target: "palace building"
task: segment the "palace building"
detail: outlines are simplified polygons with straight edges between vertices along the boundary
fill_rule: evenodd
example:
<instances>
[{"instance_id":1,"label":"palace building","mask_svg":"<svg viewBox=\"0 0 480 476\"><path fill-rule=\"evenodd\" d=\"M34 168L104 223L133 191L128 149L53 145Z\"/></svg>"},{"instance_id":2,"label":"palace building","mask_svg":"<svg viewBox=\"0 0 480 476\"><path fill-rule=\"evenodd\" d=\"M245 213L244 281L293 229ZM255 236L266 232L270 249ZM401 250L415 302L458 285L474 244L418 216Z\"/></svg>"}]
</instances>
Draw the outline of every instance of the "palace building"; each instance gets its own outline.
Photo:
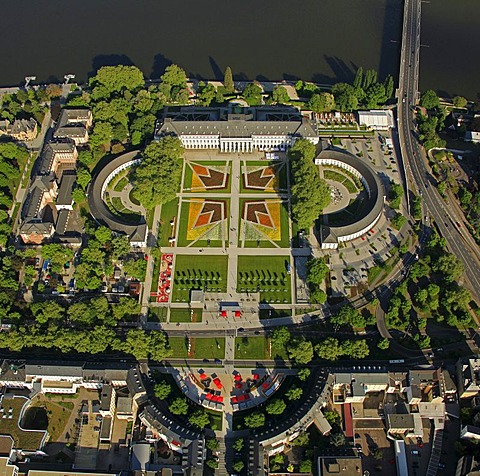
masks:
<instances>
[{"instance_id":1,"label":"palace building","mask_svg":"<svg viewBox=\"0 0 480 476\"><path fill-rule=\"evenodd\" d=\"M313 122L303 117L297 109L290 107L240 107L231 105L227 108L203 108L197 107L165 108L162 118L157 121L155 132L155 140L170 134L179 137L185 149L216 149L226 153L242 152L247 153L255 150L264 151L284 151L294 143L297 138L304 138L316 145L320 140L315 130Z\"/></svg>"}]
</instances>

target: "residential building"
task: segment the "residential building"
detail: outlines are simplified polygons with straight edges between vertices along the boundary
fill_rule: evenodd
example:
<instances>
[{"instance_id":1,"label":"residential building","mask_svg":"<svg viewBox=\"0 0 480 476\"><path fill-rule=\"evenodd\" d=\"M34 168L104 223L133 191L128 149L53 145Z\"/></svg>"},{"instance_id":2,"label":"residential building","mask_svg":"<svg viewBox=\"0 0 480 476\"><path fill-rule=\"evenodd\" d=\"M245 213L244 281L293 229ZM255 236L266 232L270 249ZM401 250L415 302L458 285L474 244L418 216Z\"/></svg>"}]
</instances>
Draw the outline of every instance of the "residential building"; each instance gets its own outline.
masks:
<instances>
[{"instance_id":1,"label":"residential building","mask_svg":"<svg viewBox=\"0 0 480 476\"><path fill-rule=\"evenodd\" d=\"M460 438L465 439L476 440L480 440L480 428L475 426L470 425L466 425L461 428Z\"/></svg>"},{"instance_id":2,"label":"residential building","mask_svg":"<svg viewBox=\"0 0 480 476\"><path fill-rule=\"evenodd\" d=\"M0 121L0 136L5 135L11 137L16 140L21 141L29 141L33 140L37 136L38 130L38 126L36 121L32 118L33 119L17 119L12 123L7 119Z\"/></svg>"},{"instance_id":3,"label":"residential building","mask_svg":"<svg viewBox=\"0 0 480 476\"><path fill-rule=\"evenodd\" d=\"M476 357L467 360L466 362L461 359L460 358L456 365L456 369L458 386L458 394L460 398L465 399L474 397L480 394L480 358Z\"/></svg>"},{"instance_id":4,"label":"residential building","mask_svg":"<svg viewBox=\"0 0 480 476\"><path fill-rule=\"evenodd\" d=\"M54 139L67 139L73 141L77 145L85 145L88 141L88 128L93 124L93 117L91 111L87 109L63 109L60 116L57 127L53 135Z\"/></svg>"},{"instance_id":5,"label":"residential building","mask_svg":"<svg viewBox=\"0 0 480 476\"><path fill-rule=\"evenodd\" d=\"M104 417L108 417L106 416L112 417L115 415L116 403L116 395L115 388L111 385L107 384L102 386L100 400L100 414Z\"/></svg>"},{"instance_id":6,"label":"residential building","mask_svg":"<svg viewBox=\"0 0 480 476\"><path fill-rule=\"evenodd\" d=\"M320 141L311 121L302 117L297 109L290 107L210 108L182 107L180 111L165 109L163 116L157 123L155 131L156 140L166 135L174 135L178 137L186 149L215 149L221 152L242 152L247 153L255 150L264 151L279 150L284 151L294 143L297 138L305 138L315 144Z\"/></svg>"},{"instance_id":7,"label":"residential building","mask_svg":"<svg viewBox=\"0 0 480 476\"><path fill-rule=\"evenodd\" d=\"M70 142L49 142L44 146L41 157L39 173L43 175L53 172L57 177L62 175L60 169L73 170L76 168L76 164L78 157L78 152L74 143Z\"/></svg>"},{"instance_id":8,"label":"residential building","mask_svg":"<svg viewBox=\"0 0 480 476\"><path fill-rule=\"evenodd\" d=\"M361 458L355 449L347 449L343 450L339 449L334 450L329 452L325 450L322 455L318 457L317 466L319 476L341 475L350 476L363 475L363 466Z\"/></svg>"}]
</instances>

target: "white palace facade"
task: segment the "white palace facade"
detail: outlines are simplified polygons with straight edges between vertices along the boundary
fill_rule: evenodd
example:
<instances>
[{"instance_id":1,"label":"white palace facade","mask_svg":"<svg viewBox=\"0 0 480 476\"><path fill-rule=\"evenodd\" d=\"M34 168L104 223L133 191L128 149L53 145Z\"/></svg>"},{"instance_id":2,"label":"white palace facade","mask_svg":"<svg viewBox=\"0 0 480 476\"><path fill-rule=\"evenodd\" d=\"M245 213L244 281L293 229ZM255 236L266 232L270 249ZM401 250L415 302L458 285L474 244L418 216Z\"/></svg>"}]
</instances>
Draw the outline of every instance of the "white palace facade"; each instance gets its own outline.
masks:
<instances>
[{"instance_id":1,"label":"white palace facade","mask_svg":"<svg viewBox=\"0 0 480 476\"><path fill-rule=\"evenodd\" d=\"M226 108L209 108L183 107L176 110L165 109L163 116L157 123L155 131L155 140L167 135L173 135L179 137L185 149L215 149L221 152L244 152L285 150L293 144L297 138L306 138L314 144L319 143L319 138L311 121L301 116L297 109L288 107Z\"/></svg>"}]
</instances>

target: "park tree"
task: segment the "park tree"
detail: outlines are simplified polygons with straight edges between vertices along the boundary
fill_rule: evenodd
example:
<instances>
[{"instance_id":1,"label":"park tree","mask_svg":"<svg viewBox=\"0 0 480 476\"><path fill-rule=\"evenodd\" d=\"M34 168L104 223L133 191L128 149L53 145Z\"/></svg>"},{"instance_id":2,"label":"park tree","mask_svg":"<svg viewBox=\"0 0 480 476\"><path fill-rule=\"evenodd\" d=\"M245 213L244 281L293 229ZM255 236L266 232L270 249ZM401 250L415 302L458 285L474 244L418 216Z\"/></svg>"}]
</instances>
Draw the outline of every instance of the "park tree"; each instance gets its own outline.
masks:
<instances>
[{"instance_id":1,"label":"park tree","mask_svg":"<svg viewBox=\"0 0 480 476\"><path fill-rule=\"evenodd\" d=\"M314 289L310 291L310 303L315 304L323 304L326 302L327 298L327 294L321 289Z\"/></svg>"},{"instance_id":2,"label":"park tree","mask_svg":"<svg viewBox=\"0 0 480 476\"><path fill-rule=\"evenodd\" d=\"M363 68L361 67L359 67L356 72L356 74L353 83L353 87L356 89L361 89L363 85Z\"/></svg>"},{"instance_id":3,"label":"park tree","mask_svg":"<svg viewBox=\"0 0 480 476\"><path fill-rule=\"evenodd\" d=\"M231 66L227 66L224 75L224 84L225 92L229 94L231 94L235 92L235 88L233 78L232 71L230 67Z\"/></svg>"},{"instance_id":4,"label":"park tree","mask_svg":"<svg viewBox=\"0 0 480 476\"><path fill-rule=\"evenodd\" d=\"M128 297L121 297L118 303L112 305L112 309L114 318L118 321L123 320L129 320L133 318L137 318L140 314L141 306L139 302L135 299Z\"/></svg>"},{"instance_id":5,"label":"park tree","mask_svg":"<svg viewBox=\"0 0 480 476\"><path fill-rule=\"evenodd\" d=\"M320 343L315 346L315 351L319 358L326 360L334 361L338 359L342 354L342 349L339 342L337 338L331 337L327 337L324 341Z\"/></svg>"},{"instance_id":6,"label":"park tree","mask_svg":"<svg viewBox=\"0 0 480 476\"><path fill-rule=\"evenodd\" d=\"M347 340L342 343L342 353L348 356L353 359L362 359L368 357L370 351L366 340Z\"/></svg>"},{"instance_id":7,"label":"park tree","mask_svg":"<svg viewBox=\"0 0 480 476\"><path fill-rule=\"evenodd\" d=\"M386 100L390 99L393 95L394 91L394 80L392 75L388 75L385 80L383 84L385 89L385 94Z\"/></svg>"},{"instance_id":8,"label":"park tree","mask_svg":"<svg viewBox=\"0 0 480 476\"><path fill-rule=\"evenodd\" d=\"M131 258L133 259L128 259L124 261L124 272L130 277L139 281L144 281L147 265L147 261L141 257L141 259L137 258Z\"/></svg>"},{"instance_id":9,"label":"park tree","mask_svg":"<svg viewBox=\"0 0 480 476\"><path fill-rule=\"evenodd\" d=\"M235 462L232 467L235 472L238 473L239 473L243 470L244 466L245 466L243 461L239 460Z\"/></svg>"},{"instance_id":10,"label":"park tree","mask_svg":"<svg viewBox=\"0 0 480 476\"><path fill-rule=\"evenodd\" d=\"M399 209L400 207L401 200L403 196L403 187L399 184L392 181L390 183L389 197L390 203L391 208L395 209Z\"/></svg>"},{"instance_id":11,"label":"park tree","mask_svg":"<svg viewBox=\"0 0 480 476\"><path fill-rule=\"evenodd\" d=\"M343 112L348 112L353 111L358 109L358 98L355 90L351 84L345 83L338 83L333 86L332 90L335 100L336 107Z\"/></svg>"},{"instance_id":12,"label":"park tree","mask_svg":"<svg viewBox=\"0 0 480 476\"><path fill-rule=\"evenodd\" d=\"M258 84L251 82L253 83L248 83L242 93L243 97L249 106L258 106L262 104L262 98L263 90Z\"/></svg>"},{"instance_id":13,"label":"park tree","mask_svg":"<svg viewBox=\"0 0 480 476\"><path fill-rule=\"evenodd\" d=\"M386 350L388 349L390 345L390 341L386 338L383 338L378 342L377 347L381 350Z\"/></svg>"},{"instance_id":14,"label":"park tree","mask_svg":"<svg viewBox=\"0 0 480 476\"><path fill-rule=\"evenodd\" d=\"M439 107L440 106L440 102L438 97L434 90L426 90L421 97L420 101L420 105L425 108L429 110L435 109Z\"/></svg>"},{"instance_id":15,"label":"park tree","mask_svg":"<svg viewBox=\"0 0 480 476\"><path fill-rule=\"evenodd\" d=\"M244 438L238 438L234 441L233 446L234 450L238 452L240 452L243 450L245 443L245 442Z\"/></svg>"},{"instance_id":16,"label":"park tree","mask_svg":"<svg viewBox=\"0 0 480 476\"><path fill-rule=\"evenodd\" d=\"M252 413L244 417L244 422L246 427L252 429L262 427L265 425L265 414L259 411L255 411Z\"/></svg>"},{"instance_id":17,"label":"park tree","mask_svg":"<svg viewBox=\"0 0 480 476\"><path fill-rule=\"evenodd\" d=\"M294 338L288 343L287 347L287 351L290 359L295 361L298 364L308 364L313 358L313 346L311 342L303 338Z\"/></svg>"},{"instance_id":18,"label":"park tree","mask_svg":"<svg viewBox=\"0 0 480 476\"><path fill-rule=\"evenodd\" d=\"M279 104L285 104L289 102L290 100L287 90L284 86L280 85L275 85L272 94L273 101Z\"/></svg>"},{"instance_id":19,"label":"park tree","mask_svg":"<svg viewBox=\"0 0 480 476\"><path fill-rule=\"evenodd\" d=\"M148 337L148 343L150 350L150 359L155 362L159 362L172 355L172 351L168 345L167 338L165 333L161 331L151 331Z\"/></svg>"},{"instance_id":20,"label":"park tree","mask_svg":"<svg viewBox=\"0 0 480 476\"><path fill-rule=\"evenodd\" d=\"M203 86L199 91L197 96L198 100L202 106L206 107L210 106L210 105L215 98L216 96L216 89L213 84L209 83L209 84Z\"/></svg>"},{"instance_id":21,"label":"park tree","mask_svg":"<svg viewBox=\"0 0 480 476\"><path fill-rule=\"evenodd\" d=\"M77 171L77 184L85 191L87 187L91 180L91 175L89 170L85 168L79 168Z\"/></svg>"},{"instance_id":22,"label":"park tree","mask_svg":"<svg viewBox=\"0 0 480 476\"><path fill-rule=\"evenodd\" d=\"M136 66L130 66L119 65L115 66L105 66L100 68L95 75L90 79L89 83L92 88L100 87L106 98L116 93L120 93L126 90L129 91L136 91L144 86L144 79L143 74Z\"/></svg>"},{"instance_id":23,"label":"park tree","mask_svg":"<svg viewBox=\"0 0 480 476\"><path fill-rule=\"evenodd\" d=\"M161 382L157 384L156 384L154 388L154 393L156 397L162 400L166 400L171 393L172 391L172 386L166 382Z\"/></svg>"},{"instance_id":24,"label":"park tree","mask_svg":"<svg viewBox=\"0 0 480 476\"><path fill-rule=\"evenodd\" d=\"M96 148L107 145L109 148L110 143L113 138L113 127L111 123L105 122L96 122L94 126L93 131L89 138L89 142L92 147Z\"/></svg>"},{"instance_id":25,"label":"park tree","mask_svg":"<svg viewBox=\"0 0 480 476\"><path fill-rule=\"evenodd\" d=\"M293 401L298 400L302 397L303 393L303 389L294 385L285 393L285 395L289 401Z\"/></svg>"},{"instance_id":26,"label":"park tree","mask_svg":"<svg viewBox=\"0 0 480 476\"><path fill-rule=\"evenodd\" d=\"M335 107L335 100L334 96L330 93L326 92L320 92L312 95L308 103L309 109L315 112L319 113L324 112L328 112L332 111Z\"/></svg>"},{"instance_id":27,"label":"park tree","mask_svg":"<svg viewBox=\"0 0 480 476\"><path fill-rule=\"evenodd\" d=\"M187 415L188 411L188 404L185 398L177 397L179 398L174 399L169 406L169 410L172 414L177 415Z\"/></svg>"},{"instance_id":28,"label":"park tree","mask_svg":"<svg viewBox=\"0 0 480 476\"><path fill-rule=\"evenodd\" d=\"M329 267L325 262L323 258L311 258L307 263L308 274L307 275L307 281L309 284L320 285L323 283L329 271Z\"/></svg>"},{"instance_id":29,"label":"park tree","mask_svg":"<svg viewBox=\"0 0 480 476\"><path fill-rule=\"evenodd\" d=\"M187 80L185 71L177 65L173 64L166 67L165 72L161 77L161 83L159 87L159 90L164 96L167 101L179 103L184 103L188 101Z\"/></svg>"},{"instance_id":30,"label":"park tree","mask_svg":"<svg viewBox=\"0 0 480 476\"><path fill-rule=\"evenodd\" d=\"M134 172L134 196L148 209L153 209L156 205L165 203L175 198L178 189L180 185L181 176L183 148L179 139L171 136L167 136L158 141L153 142L147 146L144 152L143 159Z\"/></svg>"},{"instance_id":31,"label":"park tree","mask_svg":"<svg viewBox=\"0 0 480 476\"><path fill-rule=\"evenodd\" d=\"M272 333L271 340L272 345L278 349L282 349L286 347L291 338L291 334L287 327L283 326L278 326L274 328Z\"/></svg>"},{"instance_id":32,"label":"park tree","mask_svg":"<svg viewBox=\"0 0 480 476\"><path fill-rule=\"evenodd\" d=\"M283 399L277 398L271 401L271 402L267 404L266 409L267 413L271 415L278 415L283 414L286 408L286 405Z\"/></svg>"},{"instance_id":33,"label":"park tree","mask_svg":"<svg viewBox=\"0 0 480 476\"><path fill-rule=\"evenodd\" d=\"M437 273L441 273L444 277L445 281L450 283L459 279L462 274L463 274L464 270L463 264L456 257L456 256L450 253L445 253L432 263L432 270Z\"/></svg>"},{"instance_id":34,"label":"park tree","mask_svg":"<svg viewBox=\"0 0 480 476\"><path fill-rule=\"evenodd\" d=\"M36 321L40 324L44 324L48 322L58 321L62 321L65 317L65 308L58 303L54 301L47 301L43 303L35 303L31 305L31 310L34 316Z\"/></svg>"},{"instance_id":35,"label":"park tree","mask_svg":"<svg viewBox=\"0 0 480 476\"><path fill-rule=\"evenodd\" d=\"M307 380L309 377L311 373L310 369L309 369L305 367L305 368L300 369L297 374L298 377L302 382Z\"/></svg>"},{"instance_id":36,"label":"park tree","mask_svg":"<svg viewBox=\"0 0 480 476\"><path fill-rule=\"evenodd\" d=\"M364 328L366 324L365 319L362 315L359 310L350 305L345 305L340 308L338 312L331 317L331 321L332 325L341 326L349 325L354 328Z\"/></svg>"},{"instance_id":37,"label":"park tree","mask_svg":"<svg viewBox=\"0 0 480 476\"><path fill-rule=\"evenodd\" d=\"M401 213L397 213L392 217L391 222L392 225L395 229L400 230L404 226L407 221L407 218L403 215Z\"/></svg>"},{"instance_id":38,"label":"park tree","mask_svg":"<svg viewBox=\"0 0 480 476\"><path fill-rule=\"evenodd\" d=\"M313 463L311 459L305 459L303 460L302 460L299 466L299 472L304 473L312 473L313 467Z\"/></svg>"},{"instance_id":39,"label":"park tree","mask_svg":"<svg viewBox=\"0 0 480 476\"><path fill-rule=\"evenodd\" d=\"M220 445L219 446L219 441L215 438L210 438L206 440L206 444L205 445L210 451L214 452L218 450Z\"/></svg>"},{"instance_id":40,"label":"park tree","mask_svg":"<svg viewBox=\"0 0 480 476\"><path fill-rule=\"evenodd\" d=\"M142 359L147 359L150 351L149 340L146 333L143 329L132 329L127 332L126 338L122 345L122 350L126 353L134 356L137 360Z\"/></svg>"},{"instance_id":41,"label":"park tree","mask_svg":"<svg viewBox=\"0 0 480 476\"><path fill-rule=\"evenodd\" d=\"M453 99L453 103L455 107L461 108L465 108L467 105L467 99L461 96L455 96Z\"/></svg>"},{"instance_id":42,"label":"park tree","mask_svg":"<svg viewBox=\"0 0 480 476\"><path fill-rule=\"evenodd\" d=\"M214 469L214 470L218 468L219 465L217 460L215 459L208 459L206 462L206 464L209 468Z\"/></svg>"},{"instance_id":43,"label":"park tree","mask_svg":"<svg viewBox=\"0 0 480 476\"><path fill-rule=\"evenodd\" d=\"M104 245L108 242L110 242L112 238L112 234L111 230L107 227L103 226L99 226L95 231L95 238L100 244Z\"/></svg>"},{"instance_id":44,"label":"park tree","mask_svg":"<svg viewBox=\"0 0 480 476\"><path fill-rule=\"evenodd\" d=\"M116 260L123 257L129 253L131 247L130 242L127 236L123 235L114 236L111 241L111 245L112 259Z\"/></svg>"},{"instance_id":45,"label":"park tree","mask_svg":"<svg viewBox=\"0 0 480 476\"><path fill-rule=\"evenodd\" d=\"M191 424L198 427L198 428L202 429L210 423L209 415L202 409L203 410L198 410L191 414L189 418L190 419L188 419Z\"/></svg>"}]
</instances>

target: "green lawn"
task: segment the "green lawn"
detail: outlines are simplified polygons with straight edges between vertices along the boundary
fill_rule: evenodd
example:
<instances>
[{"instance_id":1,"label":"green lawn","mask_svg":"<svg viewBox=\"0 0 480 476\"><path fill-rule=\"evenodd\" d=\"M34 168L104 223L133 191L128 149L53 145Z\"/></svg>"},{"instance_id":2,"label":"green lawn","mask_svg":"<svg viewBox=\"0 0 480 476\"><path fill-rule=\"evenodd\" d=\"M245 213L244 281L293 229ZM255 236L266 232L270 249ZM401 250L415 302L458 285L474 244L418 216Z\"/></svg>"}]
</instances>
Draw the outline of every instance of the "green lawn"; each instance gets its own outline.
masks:
<instances>
[{"instance_id":1,"label":"green lawn","mask_svg":"<svg viewBox=\"0 0 480 476\"><path fill-rule=\"evenodd\" d=\"M191 346L191 356L188 355L187 344L186 338L182 337L169 337L169 344L172 350L172 358L186 358L188 357L198 359L223 359L225 356L225 338L190 338Z\"/></svg>"},{"instance_id":2,"label":"green lawn","mask_svg":"<svg viewBox=\"0 0 480 476\"><path fill-rule=\"evenodd\" d=\"M216 292L226 292L228 261L228 256L211 256L200 254L193 257L189 255L177 255L175 259L174 278L174 283L172 297L172 302L189 302L190 296L190 290L195 289L216 290Z\"/></svg>"},{"instance_id":3,"label":"green lawn","mask_svg":"<svg viewBox=\"0 0 480 476\"><path fill-rule=\"evenodd\" d=\"M244 337L240 338L235 338L235 359L245 359L249 360L258 359L258 360L269 359L270 357L268 350L267 340L263 337Z\"/></svg>"},{"instance_id":4,"label":"green lawn","mask_svg":"<svg viewBox=\"0 0 480 476\"><path fill-rule=\"evenodd\" d=\"M151 322L166 322L167 312L167 308L165 307L150 307L148 311L148 321Z\"/></svg>"},{"instance_id":5,"label":"green lawn","mask_svg":"<svg viewBox=\"0 0 480 476\"><path fill-rule=\"evenodd\" d=\"M274 303L291 303L291 277L287 272L287 265L290 261L288 256L239 256L238 267L237 291L242 292L255 292L259 289L261 302Z\"/></svg>"},{"instance_id":6,"label":"green lawn","mask_svg":"<svg viewBox=\"0 0 480 476\"><path fill-rule=\"evenodd\" d=\"M170 322L202 322L202 309L180 309L172 308L170 311Z\"/></svg>"},{"instance_id":7,"label":"green lawn","mask_svg":"<svg viewBox=\"0 0 480 476\"><path fill-rule=\"evenodd\" d=\"M177 216L178 210L178 198L175 199L162 205L160 219L161 226L160 231L160 246L169 246L170 230L171 228L169 223L173 218ZM177 231L178 229L178 223L177 225Z\"/></svg>"}]
</instances>

